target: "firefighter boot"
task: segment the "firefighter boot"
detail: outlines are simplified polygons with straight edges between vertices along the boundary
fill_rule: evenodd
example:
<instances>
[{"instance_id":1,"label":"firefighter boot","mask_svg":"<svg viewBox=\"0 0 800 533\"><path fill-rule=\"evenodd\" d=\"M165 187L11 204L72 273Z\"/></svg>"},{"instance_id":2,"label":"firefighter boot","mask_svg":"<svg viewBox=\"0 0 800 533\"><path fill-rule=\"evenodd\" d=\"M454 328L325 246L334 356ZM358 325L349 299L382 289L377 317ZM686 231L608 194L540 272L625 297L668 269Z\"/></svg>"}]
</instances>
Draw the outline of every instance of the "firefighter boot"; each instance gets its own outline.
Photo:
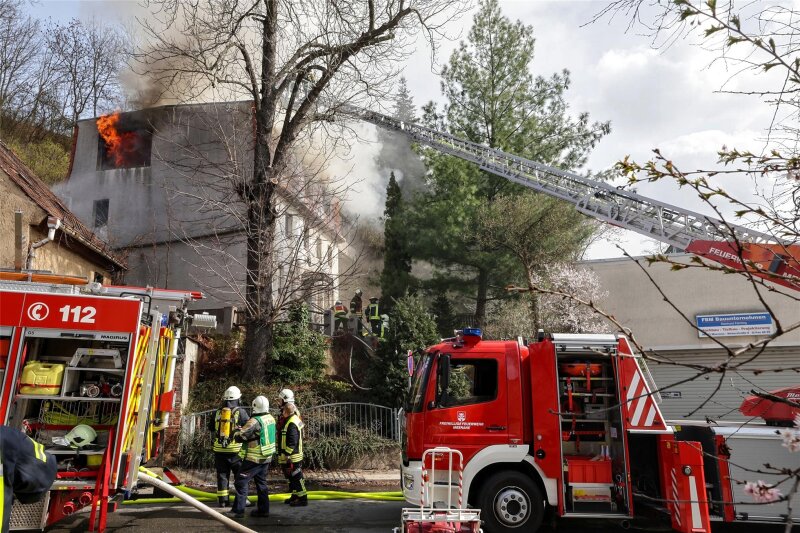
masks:
<instances>
[{"instance_id":1,"label":"firefighter boot","mask_svg":"<svg viewBox=\"0 0 800 533\"><path fill-rule=\"evenodd\" d=\"M224 508L228 506L228 498L227 496L223 497L221 496L219 497L218 498L218 503L220 508Z\"/></svg>"},{"instance_id":2,"label":"firefighter boot","mask_svg":"<svg viewBox=\"0 0 800 533\"><path fill-rule=\"evenodd\" d=\"M292 507L308 506L308 497L305 495L295 499L295 500L288 504Z\"/></svg>"},{"instance_id":3,"label":"firefighter boot","mask_svg":"<svg viewBox=\"0 0 800 533\"><path fill-rule=\"evenodd\" d=\"M291 505L294 501L298 499L298 497L296 494L292 494L291 497L283 501L284 504Z\"/></svg>"}]
</instances>

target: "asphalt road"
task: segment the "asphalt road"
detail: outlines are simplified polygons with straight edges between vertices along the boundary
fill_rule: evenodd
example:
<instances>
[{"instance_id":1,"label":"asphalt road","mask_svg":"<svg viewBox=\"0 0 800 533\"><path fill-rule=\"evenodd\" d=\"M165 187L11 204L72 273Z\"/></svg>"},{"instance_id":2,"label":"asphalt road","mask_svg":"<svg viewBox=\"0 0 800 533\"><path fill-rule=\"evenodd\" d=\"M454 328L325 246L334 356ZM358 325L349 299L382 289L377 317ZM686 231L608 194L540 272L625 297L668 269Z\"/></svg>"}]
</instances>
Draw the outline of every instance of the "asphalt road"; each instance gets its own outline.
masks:
<instances>
[{"instance_id":1,"label":"asphalt road","mask_svg":"<svg viewBox=\"0 0 800 533\"><path fill-rule=\"evenodd\" d=\"M380 502L364 500L341 500L337 501L313 501L305 508L291 508L272 502L270 518L245 518L241 522L253 530L286 533L388 533L399 524L403 502ZM163 505L142 507L127 506L109 516L108 531L121 532L165 532L176 533L200 531L206 533L228 531L224 526L188 506ZM578 520L560 520L541 529L541 533L582 533L587 532L626 533L617 522ZM778 525L766 526L749 524L736 526L715 525L713 533L766 533L783 531L783 527ZM88 514L80 513L45 531L52 533L83 532L87 530ZM667 533L669 528L659 524L634 523L626 532Z\"/></svg>"}]
</instances>

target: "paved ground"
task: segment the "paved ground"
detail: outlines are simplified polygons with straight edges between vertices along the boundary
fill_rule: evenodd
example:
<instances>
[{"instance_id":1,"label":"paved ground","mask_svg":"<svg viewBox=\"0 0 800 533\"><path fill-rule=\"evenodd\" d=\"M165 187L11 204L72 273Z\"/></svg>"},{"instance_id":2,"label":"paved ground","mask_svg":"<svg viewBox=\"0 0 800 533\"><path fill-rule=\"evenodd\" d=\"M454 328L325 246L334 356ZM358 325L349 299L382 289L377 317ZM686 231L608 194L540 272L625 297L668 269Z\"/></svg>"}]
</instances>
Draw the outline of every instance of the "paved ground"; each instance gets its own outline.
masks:
<instances>
[{"instance_id":1,"label":"paved ground","mask_svg":"<svg viewBox=\"0 0 800 533\"><path fill-rule=\"evenodd\" d=\"M241 522L253 530L286 533L388 533L399 524L402 502L378 502L363 500L348 500L344 501L312 501L308 507L292 509L273 502L272 515L266 519L246 518ZM167 532L171 533L201 531L205 533L213 533L227 531L225 527L195 510L184 506L170 506L126 507L116 513L109 515L108 530L116 532ZM587 532L626 533L617 523L592 521L563 520L542 529L542 533L582 533ZM48 533L74 533L86 531L87 515L79 513L56 527L48 529ZM764 533L779 532L783 530L781 526L763 526L748 525L737 527L714 527L714 533ZM661 524L634 524L627 532L665 533L671 530Z\"/></svg>"}]
</instances>

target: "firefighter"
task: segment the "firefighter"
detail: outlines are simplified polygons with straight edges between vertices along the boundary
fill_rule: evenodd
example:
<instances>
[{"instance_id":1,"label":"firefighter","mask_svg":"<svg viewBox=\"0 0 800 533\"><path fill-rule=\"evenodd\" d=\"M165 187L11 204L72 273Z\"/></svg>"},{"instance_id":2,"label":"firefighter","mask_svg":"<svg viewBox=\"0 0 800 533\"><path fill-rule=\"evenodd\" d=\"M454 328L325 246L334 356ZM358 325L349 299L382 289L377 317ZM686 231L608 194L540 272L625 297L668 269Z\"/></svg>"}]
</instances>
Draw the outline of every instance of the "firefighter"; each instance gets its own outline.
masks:
<instances>
[{"instance_id":1,"label":"firefighter","mask_svg":"<svg viewBox=\"0 0 800 533\"><path fill-rule=\"evenodd\" d=\"M263 396L257 396L252 404L252 416L235 435L235 441L245 444L240 454L244 459L234 484L236 493L233 508L228 514L235 518L243 518L248 495L250 479L254 480L257 493L257 508L251 512L251 516L258 517L269 517L269 496L267 482L267 471L275 450L276 436L276 424L274 419L269 413L269 403L267 398Z\"/></svg>"},{"instance_id":2,"label":"firefighter","mask_svg":"<svg viewBox=\"0 0 800 533\"><path fill-rule=\"evenodd\" d=\"M356 330L354 333L357 335L361 335L363 314L362 294L362 290L359 288L357 288L353 297L350 302L350 313L356 317Z\"/></svg>"},{"instance_id":3,"label":"firefighter","mask_svg":"<svg viewBox=\"0 0 800 533\"><path fill-rule=\"evenodd\" d=\"M385 314L381 314L380 333L380 337L381 339L385 339L389 326L389 316Z\"/></svg>"},{"instance_id":4,"label":"firefighter","mask_svg":"<svg viewBox=\"0 0 800 533\"><path fill-rule=\"evenodd\" d=\"M3 497L0 503L0 515L2 515L2 533L8 533L12 502L15 497L22 504L34 503L42 500L50 489L55 479L57 471L57 466L55 458L44 450L43 445L32 440L19 430L3 425L0 429L0 485L3 491Z\"/></svg>"},{"instance_id":5,"label":"firefighter","mask_svg":"<svg viewBox=\"0 0 800 533\"><path fill-rule=\"evenodd\" d=\"M239 473L242 461L239 455L242 445L233 438L235 430L242 427L249 419L247 412L240 406L241 392L237 386L230 386L224 393L222 407L216 411L214 419L209 420L209 429L214 433L213 444L217 482L217 495L220 508L229 505L229 478L232 473L235 480Z\"/></svg>"},{"instance_id":6,"label":"firefighter","mask_svg":"<svg viewBox=\"0 0 800 533\"><path fill-rule=\"evenodd\" d=\"M302 445L302 435L303 423L295 404L294 393L288 389L283 389L279 396L281 403L281 413L278 425L279 438L278 449L278 461L288 482L291 493L291 497L283 502L294 507L308 505L308 499L302 469L303 454Z\"/></svg>"},{"instance_id":7,"label":"firefighter","mask_svg":"<svg viewBox=\"0 0 800 533\"><path fill-rule=\"evenodd\" d=\"M336 333L340 331L344 332L348 330L347 319L347 308L343 305L341 301L337 300L334 305L333 310L333 315L335 320L333 332Z\"/></svg>"},{"instance_id":8,"label":"firefighter","mask_svg":"<svg viewBox=\"0 0 800 533\"><path fill-rule=\"evenodd\" d=\"M368 306L367 311L367 318L369 322L370 326L370 330L373 336L379 336L381 325L381 315L380 317L378 298L376 297L372 297Z\"/></svg>"}]
</instances>

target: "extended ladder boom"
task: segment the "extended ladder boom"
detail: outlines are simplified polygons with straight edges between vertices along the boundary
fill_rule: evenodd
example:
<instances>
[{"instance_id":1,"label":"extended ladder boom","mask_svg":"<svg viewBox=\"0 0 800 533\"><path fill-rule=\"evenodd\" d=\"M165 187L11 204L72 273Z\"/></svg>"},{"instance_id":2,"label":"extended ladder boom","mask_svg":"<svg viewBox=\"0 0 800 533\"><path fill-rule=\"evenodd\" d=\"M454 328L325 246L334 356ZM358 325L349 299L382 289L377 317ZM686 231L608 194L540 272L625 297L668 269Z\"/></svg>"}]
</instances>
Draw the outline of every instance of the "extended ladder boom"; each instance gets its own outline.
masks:
<instances>
[{"instance_id":1,"label":"extended ladder boom","mask_svg":"<svg viewBox=\"0 0 800 533\"><path fill-rule=\"evenodd\" d=\"M779 241L773 236L651 199L635 193L619 189L609 184L545 165L495 149L460 139L449 134L416 124L401 121L386 115L348 105L339 109L344 114L386 129L403 133L414 140L444 153L478 164L483 170L543 193L567 201L579 211L589 216L671 245L685 251L693 241L735 241L762 244Z\"/></svg>"}]
</instances>

